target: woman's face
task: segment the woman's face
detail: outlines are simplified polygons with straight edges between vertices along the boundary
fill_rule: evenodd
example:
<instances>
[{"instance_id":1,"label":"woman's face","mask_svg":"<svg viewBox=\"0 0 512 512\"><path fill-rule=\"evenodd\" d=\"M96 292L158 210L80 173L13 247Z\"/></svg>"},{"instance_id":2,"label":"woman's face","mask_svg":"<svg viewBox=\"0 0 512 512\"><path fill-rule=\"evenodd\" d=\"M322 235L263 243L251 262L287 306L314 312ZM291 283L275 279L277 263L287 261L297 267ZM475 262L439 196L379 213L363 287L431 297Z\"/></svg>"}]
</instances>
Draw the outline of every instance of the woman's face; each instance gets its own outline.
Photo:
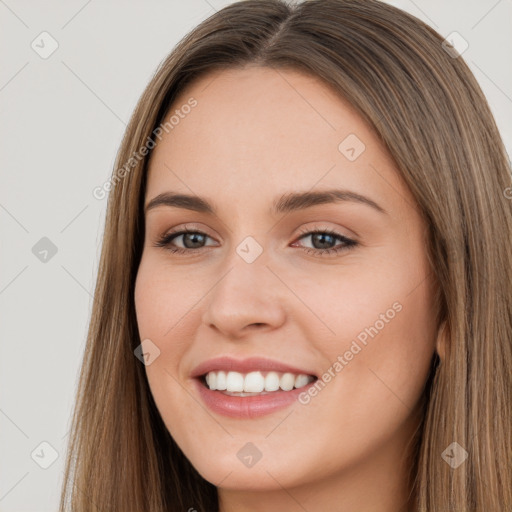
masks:
<instances>
[{"instance_id":1,"label":"woman's face","mask_svg":"<svg viewBox=\"0 0 512 512\"><path fill-rule=\"evenodd\" d=\"M196 81L177 98L150 161L146 197L144 249L136 281L135 298L138 327L145 352L149 353L145 368L154 400L171 435L202 476L222 489L287 489L343 476L345 482L371 474L374 488L384 484L388 471L395 471L417 422L412 418L427 378L435 346L433 275L427 260L425 226L385 147L355 111L318 80L296 71L249 67L244 69L218 71ZM210 370L209 382L225 390L208 390L200 377ZM231 390L255 390L256 395L226 394ZM167 237L165 246L156 245Z\"/></svg>"}]
</instances>

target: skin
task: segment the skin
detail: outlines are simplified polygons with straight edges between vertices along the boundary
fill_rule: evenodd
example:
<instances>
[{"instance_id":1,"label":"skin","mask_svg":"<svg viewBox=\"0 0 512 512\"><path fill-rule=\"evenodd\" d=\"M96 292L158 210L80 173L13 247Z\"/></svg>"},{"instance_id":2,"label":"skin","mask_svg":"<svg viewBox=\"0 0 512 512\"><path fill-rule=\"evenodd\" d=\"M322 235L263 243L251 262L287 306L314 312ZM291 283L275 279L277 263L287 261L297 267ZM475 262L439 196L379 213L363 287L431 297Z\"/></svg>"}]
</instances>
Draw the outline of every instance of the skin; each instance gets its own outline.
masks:
<instances>
[{"instance_id":1,"label":"skin","mask_svg":"<svg viewBox=\"0 0 512 512\"><path fill-rule=\"evenodd\" d=\"M157 143L150 161L145 204L163 192L173 191L205 197L218 208L215 215L163 205L146 212L144 249L136 281L135 304L141 340L149 339L160 349L160 355L145 368L152 393L166 427L193 465L206 480L218 486L221 511L320 511L357 512L407 510L407 444L418 423L418 406L436 347L437 334L432 306L435 286L426 253L426 227L386 148L353 108L319 80L301 72L249 66L243 69L216 71L192 83L174 102L173 111L193 97L199 103ZM200 399L189 373L201 362L220 355L269 357L323 375L329 368L335 376L306 404L296 403L274 413L254 419L229 418L210 411ZM318 205L283 215L269 213L274 200L285 193L343 188L372 199L387 212L380 212L364 204L346 201ZM338 373L332 369L337 358L344 355L357 336L399 302L401 309ZM170 244L190 252L178 255L155 245L160 237L187 224L189 231L200 230L208 235L198 240L178 236ZM337 254L320 254L318 249L342 247L340 239L328 237L324 245L306 232L328 228L360 244ZM261 255L249 265L235 249L249 235L264 249ZM351 133L367 148L352 162L337 147ZM250 441L264 456L249 469L236 457L239 450Z\"/></svg>"}]
</instances>

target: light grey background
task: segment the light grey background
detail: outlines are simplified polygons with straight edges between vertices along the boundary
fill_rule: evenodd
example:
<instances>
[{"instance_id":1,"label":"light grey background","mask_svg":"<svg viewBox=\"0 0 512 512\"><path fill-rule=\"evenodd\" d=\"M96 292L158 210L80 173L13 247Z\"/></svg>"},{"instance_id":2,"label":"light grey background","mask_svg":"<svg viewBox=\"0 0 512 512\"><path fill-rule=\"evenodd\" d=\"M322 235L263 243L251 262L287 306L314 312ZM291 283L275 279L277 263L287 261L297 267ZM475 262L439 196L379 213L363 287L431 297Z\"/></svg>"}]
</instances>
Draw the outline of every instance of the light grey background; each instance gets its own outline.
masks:
<instances>
[{"instance_id":1,"label":"light grey background","mask_svg":"<svg viewBox=\"0 0 512 512\"><path fill-rule=\"evenodd\" d=\"M138 99L159 63L192 27L231 1L138 1L90 0L56 1L0 0L2 64L0 71L1 145L0 217L2 233L0 269L1 344L0 369L0 512L55 511L58 505L70 417L88 325L107 200L95 200L91 191L108 180L125 126ZM512 151L512 0L463 0L448 2L441 0L405 0L388 2L419 17L446 37L455 30L470 44L463 55L485 92L510 155ZM56 51L44 60L31 46L33 41L43 50L39 35L45 30L59 43ZM45 236L57 247L57 253L42 263L31 250ZM52 449L41 442L48 442L59 455L46 470L39 465L52 462ZM50 40L45 38L44 49L50 49Z\"/></svg>"}]
</instances>

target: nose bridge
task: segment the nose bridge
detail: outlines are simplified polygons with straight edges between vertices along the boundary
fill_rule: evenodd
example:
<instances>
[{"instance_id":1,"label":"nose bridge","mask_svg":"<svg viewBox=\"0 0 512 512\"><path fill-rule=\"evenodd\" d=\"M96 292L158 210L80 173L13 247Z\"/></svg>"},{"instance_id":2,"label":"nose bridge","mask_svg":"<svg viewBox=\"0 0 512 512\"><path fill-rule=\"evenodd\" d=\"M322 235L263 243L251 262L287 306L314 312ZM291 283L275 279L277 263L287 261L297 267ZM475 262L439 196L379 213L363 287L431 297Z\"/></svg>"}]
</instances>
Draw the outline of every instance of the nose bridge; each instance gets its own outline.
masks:
<instances>
[{"instance_id":1,"label":"nose bridge","mask_svg":"<svg viewBox=\"0 0 512 512\"><path fill-rule=\"evenodd\" d=\"M234 250L226 265L227 269L221 275L208 296L206 303L206 309L203 316L203 322L210 326L214 326L226 334L234 335L248 325L255 324L265 324L269 326L276 327L284 321L285 314L283 306L284 300L282 286L268 267L269 259L266 252L255 240L249 237L241 242Z\"/></svg>"}]
</instances>

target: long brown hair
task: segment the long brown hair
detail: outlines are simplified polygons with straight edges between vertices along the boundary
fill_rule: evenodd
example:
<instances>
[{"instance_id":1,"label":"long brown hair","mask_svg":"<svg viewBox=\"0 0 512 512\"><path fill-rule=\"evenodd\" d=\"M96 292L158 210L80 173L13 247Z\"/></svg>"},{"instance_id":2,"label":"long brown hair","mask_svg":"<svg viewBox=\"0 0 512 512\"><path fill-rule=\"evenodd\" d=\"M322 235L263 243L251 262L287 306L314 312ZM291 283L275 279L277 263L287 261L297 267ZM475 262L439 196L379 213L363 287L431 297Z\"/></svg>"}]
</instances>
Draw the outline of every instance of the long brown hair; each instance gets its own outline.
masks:
<instances>
[{"instance_id":1,"label":"long brown hair","mask_svg":"<svg viewBox=\"0 0 512 512\"><path fill-rule=\"evenodd\" d=\"M447 510L484 512L512 510L511 432L512 376L512 268L511 173L508 157L485 97L463 59L443 48L443 37L410 14L375 0L311 0L295 4L277 0L247 0L234 3L213 14L179 42L170 55L162 62L141 97L126 130L117 158L111 182L103 189L110 192L94 302L73 417L59 512L96 510L154 512L190 510L210 512L218 510L217 488L199 475L170 436L153 401L142 363L133 354L140 341L134 306L134 285L144 240L143 206L147 165L152 144L176 96L197 77L213 70L256 65L295 69L317 76L352 104L385 144L415 199L429 229L428 255L439 287L437 325L444 330L446 342L430 376L411 479L416 511L440 512ZM467 460L455 469L441 455L455 441L469 454Z\"/></svg>"}]
</instances>

